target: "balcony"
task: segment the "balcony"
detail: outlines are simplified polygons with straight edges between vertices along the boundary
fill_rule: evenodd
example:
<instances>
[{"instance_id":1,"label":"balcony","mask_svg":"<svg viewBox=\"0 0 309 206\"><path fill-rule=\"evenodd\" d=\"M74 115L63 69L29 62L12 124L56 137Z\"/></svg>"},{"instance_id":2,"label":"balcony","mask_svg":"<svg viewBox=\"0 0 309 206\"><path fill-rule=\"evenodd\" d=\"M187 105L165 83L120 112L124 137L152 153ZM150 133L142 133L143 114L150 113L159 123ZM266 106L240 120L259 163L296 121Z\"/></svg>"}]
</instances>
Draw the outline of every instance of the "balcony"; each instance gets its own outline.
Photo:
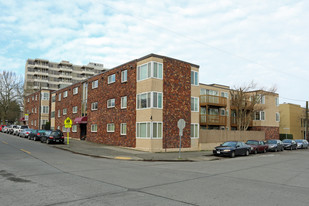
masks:
<instances>
[{"instance_id":1,"label":"balcony","mask_svg":"<svg viewBox=\"0 0 309 206\"><path fill-rule=\"evenodd\" d=\"M230 123L231 127L237 127L237 121L236 117L230 117ZM253 126L253 121L251 120L249 124L250 127Z\"/></svg>"},{"instance_id":2,"label":"balcony","mask_svg":"<svg viewBox=\"0 0 309 206\"><path fill-rule=\"evenodd\" d=\"M57 69L59 69L59 71L72 72L72 67L67 67L61 66Z\"/></svg>"},{"instance_id":3,"label":"balcony","mask_svg":"<svg viewBox=\"0 0 309 206\"><path fill-rule=\"evenodd\" d=\"M47 64L42 64L36 63L32 66L35 68L43 68L48 69L49 67L49 65Z\"/></svg>"},{"instance_id":4,"label":"balcony","mask_svg":"<svg viewBox=\"0 0 309 206\"><path fill-rule=\"evenodd\" d=\"M227 124L227 118L226 116L214 115L209 115L204 114L200 115L200 125L209 125L226 126Z\"/></svg>"},{"instance_id":5,"label":"balcony","mask_svg":"<svg viewBox=\"0 0 309 206\"><path fill-rule=\"evenodd\" d=\"M200 95L200 106L207 106L212 105L210 106L226 107L227 105L227 98L225 97L210 95Z\"/></svg>"}]
</instances>

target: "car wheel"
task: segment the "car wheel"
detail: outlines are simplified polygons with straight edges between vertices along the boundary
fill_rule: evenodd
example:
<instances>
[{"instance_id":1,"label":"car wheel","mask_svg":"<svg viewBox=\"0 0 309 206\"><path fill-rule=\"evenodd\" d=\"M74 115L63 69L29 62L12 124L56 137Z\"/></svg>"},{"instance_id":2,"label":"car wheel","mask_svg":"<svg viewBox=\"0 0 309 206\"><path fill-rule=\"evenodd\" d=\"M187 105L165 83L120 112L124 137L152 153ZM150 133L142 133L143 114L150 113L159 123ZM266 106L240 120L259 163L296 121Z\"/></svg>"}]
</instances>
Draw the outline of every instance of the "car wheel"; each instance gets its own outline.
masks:
<instances>
[{"instance_id":1,"label":"car wheel","mask_svg":"<svg viewBox=\"0 0 309 206\"><path fill-rule=\"evenodd\" d=\"M32 137L28 136L28 140L32 139L30 138Z\"/></svg>"},{"instance_id":2,"label":"car wheel","mask_svg":"<svg viewBox=\"0 0 309 206\"><path fill-rule=\"evenodd\" d=\"M292 145L290 149L291 151L292 149Z\"/></svg>"},{"instance_id":3,"label":"car wheel","mask_svg":"<svg viewBox=\"0 0 309 206\"><path fill-rule=\"evenodd\" d=\"M250 153L249 150L246 150L245 156L249 156ZM257 154L257 149L256 152L255 154Z\"/></svg>"},{"instance_id":4,"label":"car wheel","mask_svg":"<svg viewBox=\"0 0 309 206\"><path fill-rule=\"evenodd\" d=\"M46 143L46 144L50 144L50 142L47 138Z\"/></svg>"},{"instance_id":5,"label":"car wheel","mask_svg":"<svg viewBox=\"0 0 309 206\"><path fill-rule=\"evenodd\" d=\"M35 137L32 139L35 141L37 141L37 138Z\"/></svg>"},{"instance_id":6,"label":"car wheel","mask_svg":"<svg viewBox=\"0 0 309 206\"><path fill-rule=\"evenodd\" d=\"M258 152L257 148L254 153L255 154L259 153Z\"/></svg>"},{"instance_id":7,"label":"car wheel","mask_svg":"<svg viewBox=\"0 0 309 206\"><path fill-rule=\"evenodd\" d=\"M266 149L264 147L263 153L266 153Z\"/></svg>"},{"instance_id":8,"label":"car wheel","mask_svg":"<svg viewBox=\"0 0 309 206\"><path fill-rule=\"evenodd\" d=\"M274 151L277 152L278 152L278 149L276 147Z\"/></svg>"},{"instance_id":9,"label":"car wheel","mask_svg":"<svg viewBox=\"0 0 309 206\"><path fill-rule=\"evenodd\" d=\"M235 156L235 152L233 150L230 156L232 158L236 157Z\"/></svg>"}]
</instances>

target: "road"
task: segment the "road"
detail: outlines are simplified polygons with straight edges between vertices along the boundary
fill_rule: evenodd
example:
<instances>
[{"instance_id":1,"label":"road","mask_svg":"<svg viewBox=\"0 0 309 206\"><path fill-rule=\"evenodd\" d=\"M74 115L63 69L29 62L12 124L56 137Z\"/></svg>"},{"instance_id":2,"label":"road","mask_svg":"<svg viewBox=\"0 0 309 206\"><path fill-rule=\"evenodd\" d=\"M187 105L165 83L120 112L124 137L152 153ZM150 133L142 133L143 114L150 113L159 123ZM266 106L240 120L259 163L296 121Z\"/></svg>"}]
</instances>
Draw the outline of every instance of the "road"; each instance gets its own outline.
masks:
<instances>
[{"instance_id":1,"label":"road","mask_svg":"<svg viewBox=\"0 0 309 206\"><path fill-rule=\"evenodd\" d=\"M53 205L57 206L96 205L204 205L280 205L309 206L309 150L286 151L278 153L269 153L258 155L250 155L249 157L225 158L215 161L191 162L150 162L113 160L84 156L57 149L47 145L13 136L0 133L0 206L7 206L42 206Z\"/></svg>"}]
</instances>

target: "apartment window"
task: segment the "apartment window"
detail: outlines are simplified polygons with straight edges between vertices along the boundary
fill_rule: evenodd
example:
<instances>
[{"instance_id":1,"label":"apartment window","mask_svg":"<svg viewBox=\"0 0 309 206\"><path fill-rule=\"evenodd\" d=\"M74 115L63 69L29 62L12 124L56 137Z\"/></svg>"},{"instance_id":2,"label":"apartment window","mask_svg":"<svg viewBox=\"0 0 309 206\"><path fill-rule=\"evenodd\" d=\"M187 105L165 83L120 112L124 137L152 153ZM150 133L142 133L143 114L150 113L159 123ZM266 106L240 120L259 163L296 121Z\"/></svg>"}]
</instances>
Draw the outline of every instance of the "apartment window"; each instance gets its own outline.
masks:
<instances>
[{"instance_id":1,"label":"apartment window","mask_svg":"<svg viewBox=\"0 0 309 206\"><path fill-rule=\"evenodd\" d=\"M56 96L52 96L52 102L55 102Z\"/></svg>"},{"instance_id":2,"label":"apartment window","mask_svg":"<svg viewBox=\"0 0 309 206\"><path fill-rule=\"evenodd\" d=\"M97 110L98 108L98 102L95 102L91 104L91 110Z\"/></svg>"},{"instance_id":3,"label":"apartment window","mask_svg":"<svg viewBox=\"0 0 309 206\"><path fill-rule=\"evenodd\" d=\"M206 89L202 88L200 91L200 94L203 95L208 95L219 96L219 92L218 91ZM221 94L222 96L222 93Z\"/></svg>"},{"instance_id":4,"label":"apartment window","mask_svg":"<svg viewBox=\"0 0 309 206\"><path fill-rule=\"evenodd\" d=\"M263 111L258 111L254 113L254 120L265 120L265 112Z\"/></svg>"},{"instance_id":5,"label":"apartment window","mask_svg":"<svg viewBox=\"0 0 309 206\"><path fill-rule=\"evenodd\" d=\"M198 72L196 71L191 71L191 85L199 86L198 85L199 82L198 81Z\"/></svg>"},{"instance_id":6,"label":"apartment window","mask_svg":"<svg viewBox=\"0 0 309 206\"><path fill-rule=\"evenodd\" d=\"M55 116L55 111L51 112L51 118L54 118Z\"/></svg>"},{"instance_id":7,"label":"apartment window","mask_svg":"<svg viewBox=\"0 0 309 206\"><path fill-rule=\"evenodd\" d=\"M136 129L136 137L139 138L162 138L163 129L162 126L163 125L162 122L140 122L135 124L137 125Z\"/></svg>"},{"instance_id":8,"label":"apartment window","mask_svg":"<svg viewBox=\"0 0 309 206\"><path fill-rule=\"evenodd\" d=\"M37 112L37 108L34 108L35 112L36 114Z\"/></svg>"},{"instance_id":9,"label":"apartment window","mask_svg":"<svg viewBox=\"0 0 309 206\"><path fill-rule=\"evenodd\" d=\"M148 92L146 93L142 93L137 95L137 109L155 108L162 109L163 99L162 93L160 92Z\"/></svg>"},{"instance_id":10,"label":"apartment window","mask_svg":"<svg viewBox=\"0 0 309 206\"><path fill-rule=\"evenodd\" d=\"M27 101L28 102L31 100L28 98Z\"/></svg>"},{"instance_id":11,"label":"apartment window","mask_svg":"<svg viewBox=\"0 0 309 206\"><path fill-rule=\"evenodd\" d=\"M35 99L37 102L37 95L35 95Z\"/></svg>"},{"instance_id":12,"label":"apartment window","mask_svg":"<svg viewBox=\"0 0 309 206\"><path fill-rule=\"evenodd\" d=\"M279 98L277 97L275 99L276 105L278 108L279 104Z\"/></svg>"},{"instance_id":13,"label":"apartment window","mask_svg":"<svg viewBox=\"0 0 309 206\"><path fill-rule=\"evenodd\" d=\"M225 116L225 109L220 109L220 114L221 116Z\"/></svg>"},{"instance_id":14,"label":"apartment window","mask_svg":"<svg viewBox=\"0 0 309 206\"><path fill-rule=\"evenodd\" d=\"M58 117L62 116L61 115L61 111L59 109L58 111Z\"/></svg>"},{"instance_id":15,"label":"apartment window","mask_svg":"<svg viewBox=\"0 0 309 206\"><path fill-rule=\"evenodd\" d=\"M260 94L259 97L259 103L261 104L265 104L265 96Z\"/></svg>"},{"instance_id":16,"label":"apartment window","mask_svg":"<svg viewBox=\"0 0 309 206\"><path fill-rule=\"evenodd\" d=\"M32 102L34 100L34 96L32 96Z\"/></svg>"},{"instance_id":17,"label":"apartment window","mask_svg":"<svg viewBox=\"0 0 309 206\"><path fill-rule=\"evenodd\" d=\"M123 70L121 73L121 82L127 82L127 70Z\"/></svg>"},{"instance_id":18,"label":"apartment window","mask_svg":"<svg viewBox=\"0 0 309 206\"><path fill-rule=\"evenodd\" d=\"M92 89L99 87L98 86L98 80L96 80L92 82Z\"/></svg>"},{"instance_id":19,"label":"apartment window","mask_svg":"<svg viewBox=\"0 0 309 206\"><path fill-rule=\"evenodd\" d=\"M60 126L58 126L57 129L60 130Z\"/></svg>"},{"instance_id":20,"label":"apartment window","mask_svg":"<svg viewBox=\"0 0 309 206\"><path fill-rule=\"evenodd\" d=\"M42 106L41 110L42 108L42 113L44 114L48 114L49 112L49 106Z\"/></svg>"},{"instance_id":21,"label":"apartment window","mask_svg":"<svg viewBox=\"0 0 309 206\"><path fill-rule=\"evenodd\" d=\"M199 107L198 109L199 105L199 98L197 97L191 97L191 111L194 112L198 112L199 111Z\"/></svg>"},{"instance_id":22,"label":"apartment window","mask_svg":"<svg viewBox=\"0 0 309 206\"><path fill-rule=\"evenodd\" d=\"M32 114L34 111L33 107L31 110Z\"/></svg>"},{"instance_id":23,"label":"apartment window","mask_svg":"<svg viewBox=\"0 0 309 206\"><path fill-rule=\"evenodd\" d=\"M221 92L221 97L229 98L228 97L228 92Z\"/></svg>"},{"instance_id":24,"label":"apartment window","mask_svg":"<svg viewBox=\"0 0 309 206\"><path fill-rule=\"evenodd\" d=\"M78 87L75 87L73 90L73 95L78 94Z\"/></svg>"},{"instance_id":25,"label":"apartment window","mask_svg":"<svg viewBox=\"0 0 309 206\"><path fill-rule=\"evenodd\" d=\"M120 134L122 135L126 135L127 124L125 123L121 123L120 126Z\"/></svg>"},{"instance_id":26,"label":"apartment window","mask_svg":"<svg viewBox=\"0 0 309 206\"><path fill-rule=\"evenodd\" d=\"M31 125L33 125L33 120L31 120Z\"/></svg>"},{"instance_id":27,"label":"apartment window","mask_svg":"<svg viewBox=\"0 0 309 206\"><path fill-rule=\"evenodd\" d=\"M108 84L114 83L115 81L115 74L111 74L113 75L109 75L108 78Z\"/></svg>"},{"instance_id":28,"label":"apartment window","mask_svg":"<svg viewBox=\"0 0 309 206\"><path fill-rule=\"evenodd\" d=\"M77 132L77 125L72 125L72 132Z\"/></svg>"},{"instance_id":29,"label":"apartment window","mask_svg":"<svg viewBox=\"0 0 309 206\"><path fill-rule=\"evenodd\" d=\"M280 113L277 112L276 115L276 121L279 122L280 122Z\"/></svg>"},{"instance_id":30,"label":"apartment window","mask_svg":"<svg viewBox=\"0 0 309 206\"><path fill-rule=\"evenodd\" d=\"M123 96L125 97L121 97L121 109L123 109L127 108L127 96Z\"/></svg>"},{"instance_id":31,"label":"apartment window","mask_svg":"<svg viewBox=\"0 0 309 206\"><path fill-rule=\"evenodd\" d=\"M115 128L114 123L109 123L111 124L107 124L107 132L114 132Z\"/></svg>"},{"instance_id":32,"label":"apartment window","mask_svg":"<svg viewBox=\"0 0 309 206\"><path fill-rule=\"evenodd\" d=\"M194 124L196 123L192 124L191 125L191 138L199 138L199 124Z\"/></svg>"},{"instance_id":33,"label":"apartment window","mask_svg":"<svg viewBox=\"0 0 309 206\"><path fill-rule=\"evenodd\" d=\"M61 93L59 93L58 96L58 101L61 101Z\"/></svg>"},{"instance_id":34,"label":"apartment window","mask_svg":"<svg viewBox=\"0 0 309 206\"><path fill-rule=\"evenodd\" d=\"M76 113L77 113L78 108L79 107L75 106L73 107L73 111L71 112Z\"/></svg>"},{"instance_id":35,"label":"apartment window","mask_svg":"<svg viewBox=\"0 0 309 206\"><path fill-rule=\"evenodd\" d=\"M91 132L97 132L97 124L92 124L91 127Z\"/></svg>"},{"instance_id":36,"label":"apartment window","mask_svg":"<svg viewBox=\"0 0 309 206\"><path fill-rule=\"evenodd\" d=\"M63 98L66 98L68 95L68 91L65 91L63 94Z\"/></svg>"},{"instance_id":37,"label":"apartment window","mask_svg":"<svg viewBox=\"0 0 309 206\"><path fill-rule=\"evenodd\" d=\"M111 99L107 100L107 108L110 108L115 107L115 99Z\"/></svg>"},{"instance_id":38,"label":"apartment window","mask_svg":"<svg viewBox=\"0 0 309 206\"><path fill-rule=\"evenodd\" d=\"M67 109L65 109L67 108L63 109L63 115L66 115L67 113Z\"/></svg>"},{"instance_id":39,"label":"apartment window","mask_svg":"<svg viewBox=\"0 0 309 206\"><path fill-rule=\"evenodd\" d=\"M43 92L42 95L42 100L49 100L49 93L45 92Z\"/></svg>"},{"instance_id":40,"label":"apartment window","mask_svg":"<svg viewBox=\"0 0 309 206\"><path fill-rule=\"evenodd\" d=\"M155 78L162 79L163 73L163 65L162 63L154 62L149 62L140 66L138 66L137 71L137 80L139 81L144 80L150 78Z\"/></svg>"}]
</instances>

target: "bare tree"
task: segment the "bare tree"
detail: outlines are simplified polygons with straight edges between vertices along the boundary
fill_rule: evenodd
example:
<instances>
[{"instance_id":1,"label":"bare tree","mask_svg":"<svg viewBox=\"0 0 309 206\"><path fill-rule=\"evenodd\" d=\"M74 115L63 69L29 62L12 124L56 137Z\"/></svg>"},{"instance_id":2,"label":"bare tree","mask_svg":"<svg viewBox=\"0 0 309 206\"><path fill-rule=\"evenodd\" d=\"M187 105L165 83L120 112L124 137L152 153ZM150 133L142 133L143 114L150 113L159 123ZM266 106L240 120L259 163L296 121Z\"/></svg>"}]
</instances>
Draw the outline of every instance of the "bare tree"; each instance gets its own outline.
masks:
<instances>
[{"instance_id":1,"label":"bare tree","mask_svg":"<svg viewBox=\"0 0 309 206\"><path fill-rule=\"evenodd\" d=\"M16 104L20 106L22 109L23 105L23 79L22 77L17 75L16 73L12 72L2 71L4 72L0 72L0 106L1 114L0 119L3 121L7 120L8 117L12 118L12 114L10 111L12 105ZM19 114L14 113L17 115L15 119L19 118Z\"/></svg>"},{"instance_id":2,"label":"bare tree","mask_svg":"<svg viewBox=\"0 0 309 206\"><path fill-rule=\"evenodd\" d=\"M257 85L256 83L252 81L247 85L240 86L238 87L234 87L234 89L230 90L231 104L231 110L234 112L230 115L232 115L232 119L233 123L236 123L238 131L239 130L247 130L250 125L250 124L253 119L255 112L262 110L263 110L263 106L264 105L260 104L263 100L264 96L267 94L272 94L276 91L276 87L275 86L269 89L259 88L261 89L256 90Z\"/></svg>"}]
</instances>

